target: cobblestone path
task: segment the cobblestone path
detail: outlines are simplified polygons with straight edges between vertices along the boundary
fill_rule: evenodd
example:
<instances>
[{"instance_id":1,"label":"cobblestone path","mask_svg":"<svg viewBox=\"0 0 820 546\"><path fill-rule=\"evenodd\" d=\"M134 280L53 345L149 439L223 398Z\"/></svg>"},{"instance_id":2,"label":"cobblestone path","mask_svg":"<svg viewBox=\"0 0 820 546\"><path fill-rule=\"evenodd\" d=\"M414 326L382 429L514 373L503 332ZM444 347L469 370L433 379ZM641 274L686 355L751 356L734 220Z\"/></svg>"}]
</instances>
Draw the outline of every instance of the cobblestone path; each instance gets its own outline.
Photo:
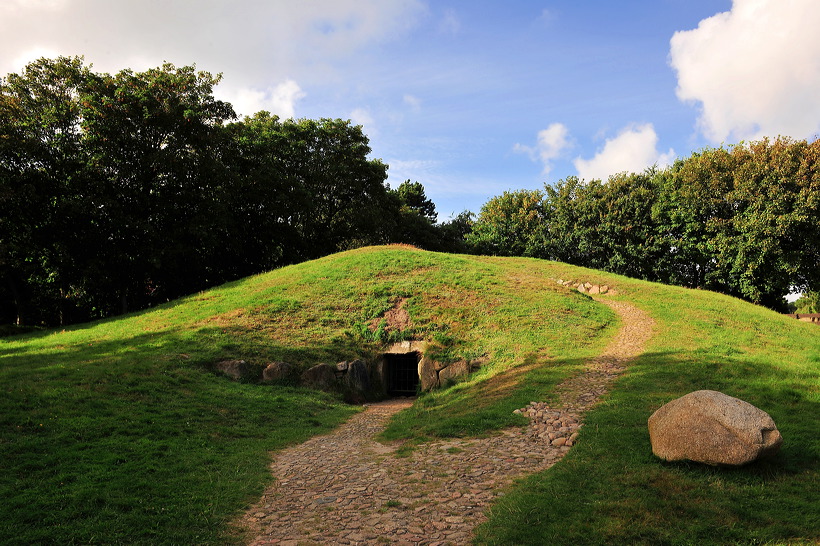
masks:
<instances>
[{"instance_id":1,"label":"cobblestone path","mask_svg":"<svg viewBox=\"0 0 820 546\"><path fill-rule=\"evenodd\" d=\"M529 428L504 430L488 438L435 441L417 447L409 457L396 457L395 446L381 444L373 440L393 414L413 404L411 399L396 399L373 404L330 434L313 438L300 445L278 452L271 466L276 481L264 494L261 500L246 513L241 523L256 537L251 542L254 546L269 545L296 546L318 544L385 544L438 546L469 543L473 528L484 521L483 512L515 478L550 467L572 447L573 433L582 422L584 412L593 405L632 358L640 354L651 335L653 323L649 316L627 303L602 300L623 318L622 328L600 357L591 360L584 372L557 386L561 403L552 408L534 403L521 411L531 419Z\"/></svg>"}]
</instances>

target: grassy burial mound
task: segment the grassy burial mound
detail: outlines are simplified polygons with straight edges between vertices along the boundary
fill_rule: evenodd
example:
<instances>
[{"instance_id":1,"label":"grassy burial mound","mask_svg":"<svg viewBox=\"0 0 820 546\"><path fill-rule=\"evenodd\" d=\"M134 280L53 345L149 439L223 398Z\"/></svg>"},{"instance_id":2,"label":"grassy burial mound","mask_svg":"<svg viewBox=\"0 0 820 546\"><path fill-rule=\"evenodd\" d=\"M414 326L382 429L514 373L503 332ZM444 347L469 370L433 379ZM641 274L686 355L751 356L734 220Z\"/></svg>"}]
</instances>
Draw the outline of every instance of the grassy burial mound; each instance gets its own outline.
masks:
<instances>
[{"instance_id":1,"label":"grassy burial mound","mask_svg":"<svg viewBox=\"0 0 820 546\"><path fill-rule=\"evenodd\" d=\"M494 260L427 253L398 247L352 251L253 277L123 318L0 340L0 462L0 543L69 542L219 543L228 539L226 522L260 493L267 480L268 452L327 430L357 410L333 396L288 385L263 385L231 381L210 371L216 361L240 358L257 365L276 360L303 367L373 356L387 342L404 336L428 339L442 361L492 355L478 383L496 385L476 403L456 397L446 420L454 432L465 433L520 422L511 412L533 397L549 394L549 387L570 371L571 366L550 367L548 358L560 354L592 355L612 332L612 312L549 281L539 262ZM398 298L404 298L412 324L400 334L390 334L377 324ZM521 387L524 373L541 369L536 383Z\"/></svg>"},{"instance_id":2,"label":"grassy burial mound","mask_svg":"<svg viewBox=\"0 0 820 546\"><path fill-rule=\"evenodd\" d=\"M0 543L222 543L240 541L227 523L259 495L268 481L269 452L330 429L357 410L336 396L287 384L236 383L212 371L220 360L241 359L255 365L284 360L303 370L317 363L376 358L388 343L422 338L438 362L489 358L468 380L423 395L387 429L386 437L419 441L432 436L470 436L526 421L511 412L533 400L551 400L555 385L580 370L585 360L599 353L619 328L617 316L607 307L552 280L558 278L617 286L618 297L651 313L658 328L648 350L618 382L614 391L589 415L578 444L555 468L520 483L499 502L478 535L480 542L500 544L548 543L558 539L579 542L683 541L695 538L740 542L817 537L820 329L726 297L640 282L608 274L539 260L445 255L401 247L375 247L346 252L249 278L123 318L0 340ZM662 402L704 387L748 400L772 415L786 440L776 460L730 471L655 461L649 447L646 419ZM408 313L401 329L390 329L385 318L398 304Z\"/></svg>"},{"instance_id":3,"label":"grassy burial mound","mask_svg":"<svg viewBox=\"0 0 820 546\"><path fill-rule=\"evenodd\" d=\"M580 441L559 464L546 472L523 480L491 510L490 520L478 530L479 544L546 544L562 542L584 544L815 544L820 538L820 354L820 328L720 294L623 279L617 279L624 299L650 312L656 321L656 332L644 355L635 361L601 405L588 414ZM690 463L663 463L652 455L646 419L664 403L698 389L718 390L747 401L770 413L783 436L784 444L775 458L732 470ZM561 265L567 276L576 272Z\"/></svg>"}]
</instances>

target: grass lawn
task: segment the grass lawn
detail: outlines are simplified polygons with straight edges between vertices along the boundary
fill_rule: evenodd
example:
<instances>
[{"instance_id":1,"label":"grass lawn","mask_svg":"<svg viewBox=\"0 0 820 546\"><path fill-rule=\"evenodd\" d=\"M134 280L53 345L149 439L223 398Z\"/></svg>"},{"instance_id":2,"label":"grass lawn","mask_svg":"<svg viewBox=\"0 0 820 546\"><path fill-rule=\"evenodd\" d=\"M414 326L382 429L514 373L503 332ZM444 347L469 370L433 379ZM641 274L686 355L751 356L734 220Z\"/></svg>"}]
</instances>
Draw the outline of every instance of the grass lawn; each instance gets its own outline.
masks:
<instances>
[{"instance_id":1,"label":"grass lawn","mask_svg":"<svg viewBox=\"0 0 820 546\"><path fill-rule=\"evenodd\" d=\"M4 544L60 543L219 544L240 541L228 523L261 493L267 483L270 452L331 428L358 410L329 395L292 387L235 383L208 371L211 364L225 358L242 358L258 364L281 359L301 366L372 356L389 337L371 333L365 325L391 307L397 298L405 298L415 326L403 335L431 339L440 359L453 360L489 354L493 358L476 383L485 390L450 388L448 407L461 407L450 416L451 432L465 434L521 421L510 413L517 403L511 396L522 376L515 370L542 367L540 383L517 394L517 400L549 392L550 386L572 371L570 364L554 365L548 359L559 353L591 354L613 332L612 312L554 285L533 264L441 255L394 247L354 251L260 275L126 317L0 340L0 542ZM480 392L482 411L465 418L465 413Z\"/></svg>"},{"instance_id":2,"label":"grass lawn","mask_svg":"<svg viewBox=\"0 0 820 546\"><path fill-rule=\"evenodd\" d=\"M651 313L660 333L604 402L588 416L579 444L553 469L522 481L493 508L490 521L479 529L479 542L490 544L752 542L819 539L818 499L820 329L717 294L665 287L544 261L445 255L398 247L378 247L347 252L245 279L147 311L112 320L0 340L0 544L222 544L242 541L229 524L267 485L270 452L334 427L357 410L333 396L294 387L237 383L211 373L209 366L220 359L241 358L258 364L281 359L300 366L374 356L383 344L404 337L428 338L441 361L489 355L491 361L470 380L420 397L413 408L397 417L384 435L418 441L434 436L469 436L525 421L511 412L532 400L549 400L554 386L577 370L617 332L618 319L609 308L553 283L553 277L601 282L618 287L621 298ZM675 397L700 388L713 388L744 399L771 413L785 438L777 459L732 471L657 461L649 448L646 420L655 408ZM366 328L402 297L414 326L400 336Z\"/></svg>"},{"instance_id":3,"label":"grass lawn","mask_svg":"<svg viewBox=\"0 0 820 546\"><path fill-rule=\"evenodd\" d=\"M815 544L820 535L820 329L722 295L637 282L612 279L622 290L622 297L649 312L659 324L659 332L644 355L628 370L602 404L589 414L577 446L554 468L522 481L492 509L490 519L479 529L477 542L483 544L797 544ZM785 440L777 458L736 469L717 468L691 463L664 463L652 456L646 421L658 406L699 388L718 390L761 407L772 416Z\"/></svg>"},{"instance_id":4,"label":"grass lawn","mask_svg":"<svg viewBox=\"0 0 820 546\"><path fill-rule=\"evenodd\" d=\"M156 346L148 339L94 337L92 342L67 334L55 334L27 343L32 349L5 348L0 364L0 505L0 544L58 544L119 543L168 544L217 543L231 540L224 522L236 509L259 494L269 479L266 471L267 453L333 427L354 411L329 396L301 389L241 385L215 376L181 358L172 343ZM70 336L73 340L64 344L56 340Z\"/></svg>"}]
</instances>

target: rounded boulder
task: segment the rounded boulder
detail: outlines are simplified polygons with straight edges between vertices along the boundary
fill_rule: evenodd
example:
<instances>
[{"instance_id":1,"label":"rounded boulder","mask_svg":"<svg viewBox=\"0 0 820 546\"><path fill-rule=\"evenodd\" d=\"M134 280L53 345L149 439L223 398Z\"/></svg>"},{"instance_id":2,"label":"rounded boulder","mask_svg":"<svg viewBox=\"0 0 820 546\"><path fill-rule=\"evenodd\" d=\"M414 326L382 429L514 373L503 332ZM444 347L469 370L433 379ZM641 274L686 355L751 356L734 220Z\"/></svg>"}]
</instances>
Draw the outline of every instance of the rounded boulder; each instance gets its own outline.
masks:
<instances>
[{"instance_id":1,"label":"rounded boulder","mask_svg":"<svg viewBox=\"0 0 820 546\"><path fill-rule=\"evenodd\" d=\"M770 457L778 451L782 443L782 438L772 418L764 411L744 401L716 391L700 390L671 401L660 408L647 420L653 453L658 457L667 461L677 461L688 460L713 465L740 466L761 458Z\"/></svg>"}]
</instances>

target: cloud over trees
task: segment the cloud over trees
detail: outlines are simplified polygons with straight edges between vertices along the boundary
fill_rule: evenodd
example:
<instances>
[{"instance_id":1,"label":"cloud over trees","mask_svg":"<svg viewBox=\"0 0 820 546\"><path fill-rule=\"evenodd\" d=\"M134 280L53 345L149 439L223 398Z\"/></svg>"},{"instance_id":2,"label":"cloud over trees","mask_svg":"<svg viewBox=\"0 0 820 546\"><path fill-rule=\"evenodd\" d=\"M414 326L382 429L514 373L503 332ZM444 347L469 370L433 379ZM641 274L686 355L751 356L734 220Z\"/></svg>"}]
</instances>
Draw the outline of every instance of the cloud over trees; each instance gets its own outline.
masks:
<instances>
[{"instance_id":1,"label":"cloud over trees","mask_svg":"<svg viewBox=\"0 0 820 546\"><path fill-rule=\"evenodd\" d=\"M664 153L657 151L658 137L652 124L646 123L639 125L631 125L622 130L618 135L606 141L603 147L591 159L576 158L573 163L578 173L579 178L587 180L598 179L606 181L610 175L622 172L639 172L654 165L663 167L668 165L675 159L675 152L671 149Z\"/></svg>"},{"instance_id":2,"label":"cloud over trees","mask_svg":"<svg viewBox=\"0 0 820 546\"><path fill-rule=\"evenodd\" d=\"M677 32L671 39L670 62L678 77L677 95L681 100L696 103L700 106L699 130L713 143L781 135L787 135L797 138L811 138L820 130L820 104L817 100L817 91L820 87L820 32L820 4L814 0L734 0L731 11L717 14L701 21L696 29Z\"/></svg>"}]
</instances>

